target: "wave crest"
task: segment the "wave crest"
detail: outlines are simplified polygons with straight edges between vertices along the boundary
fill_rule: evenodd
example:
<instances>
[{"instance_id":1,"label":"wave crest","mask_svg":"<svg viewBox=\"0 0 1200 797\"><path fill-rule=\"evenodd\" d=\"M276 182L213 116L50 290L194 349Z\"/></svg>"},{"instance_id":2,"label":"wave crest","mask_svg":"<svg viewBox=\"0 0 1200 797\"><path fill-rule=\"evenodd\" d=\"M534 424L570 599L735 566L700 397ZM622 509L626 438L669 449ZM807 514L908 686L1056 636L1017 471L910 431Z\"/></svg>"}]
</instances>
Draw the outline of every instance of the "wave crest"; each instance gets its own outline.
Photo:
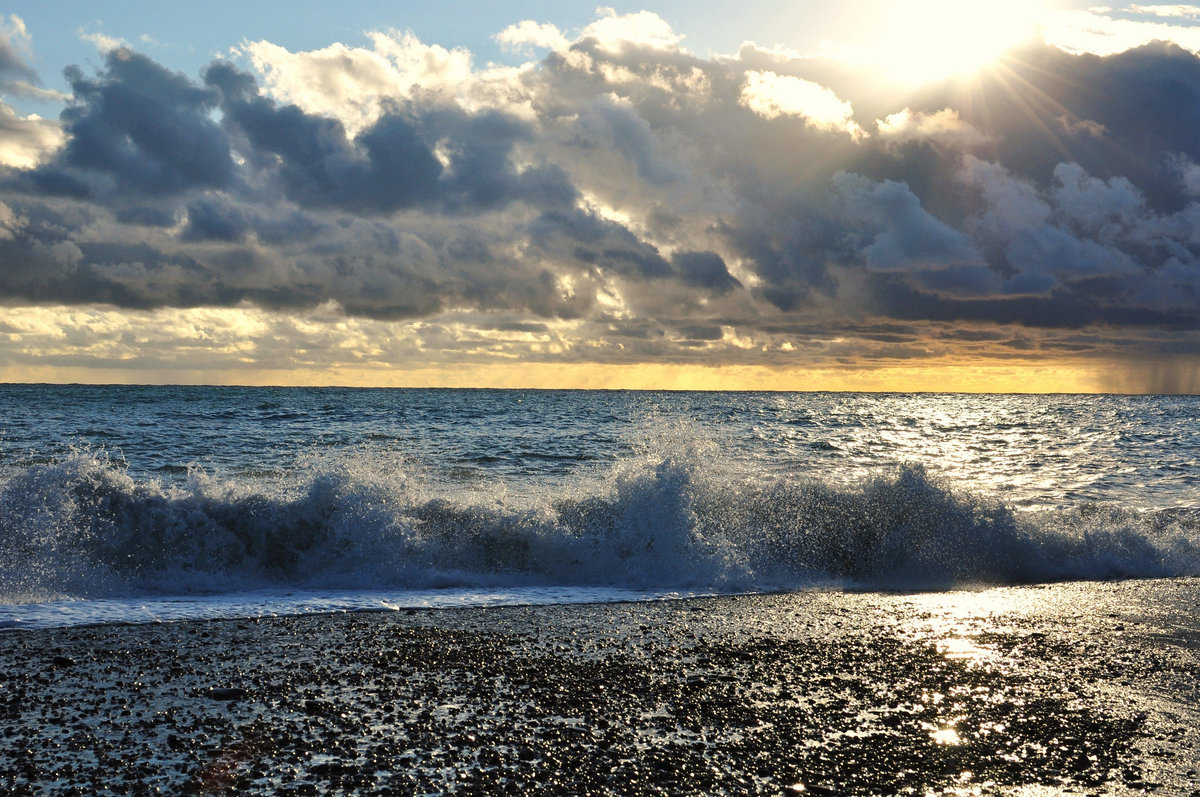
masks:
<instances>
[{"instance_id":1,"label":"wave crest","mask_svg":"<svg viewBox=\"0 0 1200 797\"><path fill-rule=\"evenodd\" d=\"M368 588L424 588L446 586L600 585L645 588L775 589L818 584L922 588L1076 579L1200 575L1200 523L1192 512L1132 513L1110 505L1024 513L954 488L913 465L851 485L828 483L808 475L764 479L725 467L713 446L688 445L628 458L610 470L535 494L512 496L503 491L454 492L423 479L400 462L346 461L316 467L285 485L248 478L218 479L193 470L182 485L132 477L124 465L101 452L79 452L62 462L28 467L0 484L0 602L23 603L62 597L96 597L146 593L219 592L269 586Z\"/></svg>"}]
</instances>

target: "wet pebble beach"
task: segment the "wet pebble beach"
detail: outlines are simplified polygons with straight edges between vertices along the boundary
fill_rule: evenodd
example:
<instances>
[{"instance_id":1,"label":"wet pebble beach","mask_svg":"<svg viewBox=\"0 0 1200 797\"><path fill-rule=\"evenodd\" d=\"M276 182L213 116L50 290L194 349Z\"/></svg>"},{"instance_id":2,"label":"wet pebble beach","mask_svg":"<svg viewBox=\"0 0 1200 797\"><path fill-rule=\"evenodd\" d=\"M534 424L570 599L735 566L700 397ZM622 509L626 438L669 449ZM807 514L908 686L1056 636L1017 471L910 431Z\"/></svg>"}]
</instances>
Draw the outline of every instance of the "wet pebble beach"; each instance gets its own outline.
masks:
<instances>
[{"instance_id":1,"label":"wet pebble beach","mask_svg":"<svg viewBox=\"0 0 1200 797\"><path fill-rule=\"evenodd\" d=\"M638 603L320 615L39 630L0 634L0 789L11 794L527 794L1200 794L1197 706L1194 579L908 595L823 591Z\"/></svg>"}]
</instances>

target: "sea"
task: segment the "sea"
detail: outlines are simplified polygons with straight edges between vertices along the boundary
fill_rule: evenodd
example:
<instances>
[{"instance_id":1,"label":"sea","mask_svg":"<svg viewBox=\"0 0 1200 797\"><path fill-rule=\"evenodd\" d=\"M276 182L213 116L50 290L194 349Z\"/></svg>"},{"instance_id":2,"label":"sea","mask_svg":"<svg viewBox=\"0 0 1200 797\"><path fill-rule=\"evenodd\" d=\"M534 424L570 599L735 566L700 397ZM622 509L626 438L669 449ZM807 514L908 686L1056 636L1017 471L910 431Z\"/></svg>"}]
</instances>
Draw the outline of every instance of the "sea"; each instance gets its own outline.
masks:
<instances>
[{"instance_id":1,"label":"sea","mask_svg":"<svg viewBox=\"0 0 1200 797\"><path fill-rule=\"evenodd\" d=\"M37 385L0 385L0 630L347 611L663 599L682 596L808 590L930 591L1051 582L1200 576L1200 397L1178 396L699 392Z\"/></svg>"}]
</instances>

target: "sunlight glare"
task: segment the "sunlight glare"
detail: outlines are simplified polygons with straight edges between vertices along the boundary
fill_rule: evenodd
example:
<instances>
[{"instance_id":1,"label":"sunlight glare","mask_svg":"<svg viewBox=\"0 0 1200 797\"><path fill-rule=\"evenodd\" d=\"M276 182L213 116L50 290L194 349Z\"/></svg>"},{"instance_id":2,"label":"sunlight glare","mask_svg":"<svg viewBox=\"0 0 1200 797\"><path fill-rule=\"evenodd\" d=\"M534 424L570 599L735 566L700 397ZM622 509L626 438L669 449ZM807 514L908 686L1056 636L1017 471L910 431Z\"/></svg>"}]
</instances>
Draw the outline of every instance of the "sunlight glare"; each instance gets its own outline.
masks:
<instances>
[{"instance_id":1,"label":"sunlight glare","mask_svg":"<svg viewBox=\"0 0 1200 797\"><path fill-rule=\"evenodd\" d=\"M910 0L910 2L889 4L876 42L872 49L872 59L889 74L909 83L922 83L975 71L988 65L1008 49L1036 34L1046 11L1043 3L1036 0L1013 0L1003 3L956 0Z\"/></svg>"}]
</instances>

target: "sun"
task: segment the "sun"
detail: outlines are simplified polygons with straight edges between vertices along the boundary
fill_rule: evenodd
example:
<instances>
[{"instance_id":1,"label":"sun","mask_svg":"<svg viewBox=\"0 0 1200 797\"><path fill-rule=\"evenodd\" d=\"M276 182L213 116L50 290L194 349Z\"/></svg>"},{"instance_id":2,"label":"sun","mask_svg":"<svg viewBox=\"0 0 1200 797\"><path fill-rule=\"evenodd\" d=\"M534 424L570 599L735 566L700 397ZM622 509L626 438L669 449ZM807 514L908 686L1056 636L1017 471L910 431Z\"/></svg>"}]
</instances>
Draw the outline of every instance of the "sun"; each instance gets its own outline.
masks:
<instances>
[{"instance_id":1,"label":"sun","mask_svg":"<svg viewBox=\"0 0 1200 797\"><path fill-rule=\"evenodd\" d=\"M881 15L874 40L868 47L868 57L889 75L901 81L914 84L923 83L976 71L995 61L1003 52L1037 34L1046 13L1045 4L1036 0L1008 0L1001 2L970 0L910 0L902 3L887 3Z\"/></svg>"}]
</instances>

